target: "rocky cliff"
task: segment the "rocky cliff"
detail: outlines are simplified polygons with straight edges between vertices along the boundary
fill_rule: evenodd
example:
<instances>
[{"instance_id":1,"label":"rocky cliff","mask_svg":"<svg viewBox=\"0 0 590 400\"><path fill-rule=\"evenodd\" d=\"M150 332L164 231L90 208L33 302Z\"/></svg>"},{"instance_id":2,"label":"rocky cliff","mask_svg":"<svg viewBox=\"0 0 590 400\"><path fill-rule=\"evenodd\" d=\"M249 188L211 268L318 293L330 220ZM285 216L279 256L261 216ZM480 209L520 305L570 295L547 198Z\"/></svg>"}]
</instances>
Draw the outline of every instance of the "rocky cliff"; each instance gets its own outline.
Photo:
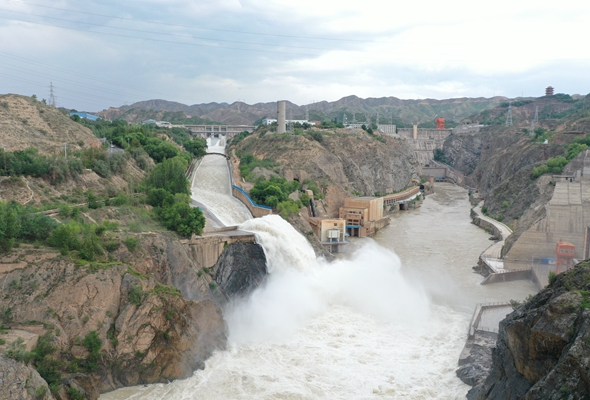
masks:
<instances>
[{"instance_id":1,"label":"rocky cliff","mask_svg":"<svg viewBox=\"0 0 590 400\"><path fill-rule=\"evenodd\" d=\"M181 242L171 233L147 233L142 236L140 246L132 252L122 247L113 254L117 261L88 263L73 260L49 249L23 245L0 259L0 338L4 338L4 350L19 350L16 359L32 359L29 365L43 369L56 398L67 399L73 390L89 398L97 398L100 393L124 386L166 381L190 376L194 370L200 368L215 349L224 349L226 342L226 330L220 305L228 298L246 293L261 282L266 274L264 251L254 243L227 243L222 240L204 244ZM26 377L31 383L27 385L0 380L0 389L18 391L24 395L43 385ZM40 359L25 355L42 341L52 350ZM193 257L195 252L206 252L212 249L213 264L204 265ZM13 374L35 377L34 373L21 364ZM47 373L46 365L52 365L51 374ZM215 263L218 254L222 254L220 261ZM91 347L93 337L96 347Z\"/></svg>"},{"instance_id":2,"label":"rocky cliff","mask_svg":"<svg viewBox=\"0 0 590 400\"><path fill-rule=\"evenodd\" d=\"M308 179L316 182L323 189L325 197L326 214L332 216L336 215L345 198L357 194L373 196L377 192L384 193L391 190L399 191L411 184L411 180L418 177L418 165L412 154L412 150L404 140L385 136L370 135L361 130L342 129L334 131L316 131L315 135L320 141L306 134L298 135L278 135L269 133L259 137L255 134L245 139L237 145L236 152L243 154L250 153L261 159L270 159L280 166L269 173L277 173L289 180L296 179L302 183Z\"/></svg>"},{"instance_id":3,"label":"rocky cliff","mask_svg":"<svg viewBox=\"0 0 590 400\"><path fill-rule=\"evenodd\" d=\"M529 400L562 399L590 399L590 262L585 261L566 273L558 275L550 285L525 304L506 317L500 324L500 330L496 347L493 351L491 371L484 384L473 389L467 397L471 399L508 400L525 399Z\"/></svg>"}]
</instances>

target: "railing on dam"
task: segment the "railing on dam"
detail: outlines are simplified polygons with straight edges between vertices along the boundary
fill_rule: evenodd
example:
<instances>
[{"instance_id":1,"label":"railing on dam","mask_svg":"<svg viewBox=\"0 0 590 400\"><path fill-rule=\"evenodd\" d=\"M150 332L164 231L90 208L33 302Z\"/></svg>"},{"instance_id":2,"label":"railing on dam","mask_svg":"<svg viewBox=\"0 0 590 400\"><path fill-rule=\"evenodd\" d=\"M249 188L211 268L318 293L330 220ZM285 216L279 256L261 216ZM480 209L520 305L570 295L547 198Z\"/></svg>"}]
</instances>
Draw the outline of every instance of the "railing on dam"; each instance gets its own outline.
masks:
<instances>
[{"instance_id":1,"label":"railing on dam","mask_svg":"<svg viewBox=\"0 0 590 400\"><path fill-rule=\"evenodd\" d=\"M256 204L244 190L236 185L232 185L232 195L242 201L250 211L254 217L261 217L267 215L272 214L272 207Z\"/></svg>"},{"instance_id":2,"label":"railing on dam","mask_svg":"<svg viewBox=\"0 0 590 400\"><path fill-rule=\"evenodd\" d=\"M402 192L393 194L387 195L383 197L384 204L387 205L406 200L413 196L417 195L420 191L420 190L419 186L415 186Z\"/></svg>"}]
</instances>

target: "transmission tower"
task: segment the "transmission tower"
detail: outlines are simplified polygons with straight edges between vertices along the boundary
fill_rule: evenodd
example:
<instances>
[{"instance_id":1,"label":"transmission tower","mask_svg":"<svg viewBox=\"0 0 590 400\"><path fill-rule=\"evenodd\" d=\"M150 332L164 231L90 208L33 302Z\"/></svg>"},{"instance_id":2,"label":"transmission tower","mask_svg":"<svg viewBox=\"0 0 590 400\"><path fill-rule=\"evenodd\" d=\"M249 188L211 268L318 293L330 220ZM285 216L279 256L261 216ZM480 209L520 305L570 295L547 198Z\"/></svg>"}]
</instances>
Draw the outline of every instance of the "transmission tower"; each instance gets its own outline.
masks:
<instances>
[{"instance_id":1,"label":"transmission tower","mask_svg":"<svg viewBox=\"0 0 590 400\"><path fill-rule=\"evenodd\" d=\"M343 119L343 124L346 128L347 122L347 117L346 112L344 112Z\"/></svg>"},{"instance_id":2,"label":"transmission tower","mask_svg":"<svg viewBox=\"0 0 590 400\"><path fill-rule=\"evenodd\" d=\"M510 101L508 108L507 116L506 121L506 126L511 126L513 123L512 118L512 114L511 103Z\"/></svg>"},{"instance_id":3,"label":"transmission tower","mask_svg":"<svg viewBox=\"0 0 590 400\"><path fill-rule=\"evenodd\" d=\"M531 120L530 135L530 136L534 136L535 126L535 120L533 120L535 119Z\"/></svg>"},{"instance_id":4,"label":"transmission tower","mask_svg":"<svg viewBox=\"0 0 590 400\"><path fill-rule=\"evenodd\" d=\"M54 94L54 90L52 82L50 82L50 92L48 105L52 107L56 107L56 99Z\"/></svg>"},{"instance_id":5,"label":"transmission tower","mask_svg":"<svg viewBox=\"0 0 590 400\"><path fill-rule=\"evenodd\" d=\"M536 106L535 109L534 122L538 122L538 106Z\"/></svg>"}]
</instances>

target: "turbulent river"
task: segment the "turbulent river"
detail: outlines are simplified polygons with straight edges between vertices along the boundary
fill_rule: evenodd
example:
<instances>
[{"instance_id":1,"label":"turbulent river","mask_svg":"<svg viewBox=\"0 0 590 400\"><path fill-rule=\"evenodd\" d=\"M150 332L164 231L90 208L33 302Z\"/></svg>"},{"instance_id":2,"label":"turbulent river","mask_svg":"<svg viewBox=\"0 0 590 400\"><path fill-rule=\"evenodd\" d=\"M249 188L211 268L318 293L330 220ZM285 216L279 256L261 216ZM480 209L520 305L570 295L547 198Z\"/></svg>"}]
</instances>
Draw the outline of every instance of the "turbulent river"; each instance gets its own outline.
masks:
<instances>
[{"instance_id":1,"label":"turbulent river","mask_svg":"<svg viewBox=\"0 0 590 400\"><path fill-rule=\"evenodd\" d=\"M390 226L381 230L375 238L354 240L336 262L329 263L316 258L306 239L278 216L248 220L241 225L241 229L255 232L266 253L270 274L264 286L255 291L248 300L229 305L224 311L229 330L229 349L217 352L207 361L205 370L196 371L191 378L174 382L121 389L101 396L102 400L125 399L452 399L464 399L468 388L455 375L459 354L464 344L470 317L476 303L524 298L536 290L531 283L524 281L481 286L482 277L472 273L471 267L476 264L478 256L491 242L485 232L471 224L466 190L450 185L438 184L435 194L427 197L421 208L394 216Z\"/></svg>"}]
</instances>

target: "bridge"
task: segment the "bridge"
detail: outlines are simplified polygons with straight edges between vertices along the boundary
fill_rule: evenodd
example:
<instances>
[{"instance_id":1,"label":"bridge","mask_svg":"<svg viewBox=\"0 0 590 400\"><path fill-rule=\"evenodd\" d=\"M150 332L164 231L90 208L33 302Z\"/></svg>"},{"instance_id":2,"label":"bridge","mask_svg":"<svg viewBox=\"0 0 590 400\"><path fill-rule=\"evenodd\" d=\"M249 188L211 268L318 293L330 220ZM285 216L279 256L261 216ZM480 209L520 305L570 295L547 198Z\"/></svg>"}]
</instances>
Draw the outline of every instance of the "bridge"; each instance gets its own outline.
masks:
<instances>
[{"instance_id":1,"label":"bridge","mask_svg":"<svg viewBox=\"0 0 590 400\"><path fill-rule=\"evenodd\" d=\"M232 137L246 131L250 133L257 127L249 125L204 125L175 125L175 127L179 127L189 129L192 135L204 138L224 136L228 137Z\"/></svg>"}]
</instances>

